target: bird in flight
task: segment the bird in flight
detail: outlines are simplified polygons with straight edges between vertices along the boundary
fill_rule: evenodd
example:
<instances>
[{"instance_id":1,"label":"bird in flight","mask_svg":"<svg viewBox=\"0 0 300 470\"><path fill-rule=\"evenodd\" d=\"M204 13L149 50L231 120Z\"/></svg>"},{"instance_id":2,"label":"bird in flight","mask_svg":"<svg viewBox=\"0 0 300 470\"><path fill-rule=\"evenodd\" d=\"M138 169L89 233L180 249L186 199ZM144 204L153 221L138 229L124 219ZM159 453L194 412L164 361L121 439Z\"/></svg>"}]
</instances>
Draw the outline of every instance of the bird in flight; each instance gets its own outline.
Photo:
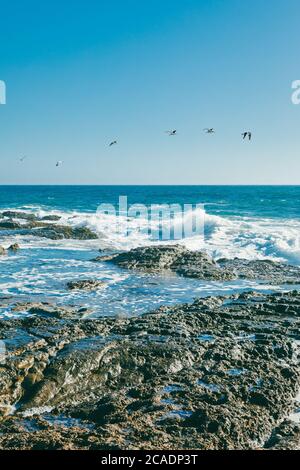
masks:
<instances>
[{"instance_id":1,"label":"bird in flight","mask_svg":"<svg viewBox=\"0 0 300 470\"><path fill-rule=\"evenodd\" d=\"M252 137L252 132L246 131L248 132L243 132L242 135L244 141L248 136L249 141L251 141Z\"/></svg>"},{"instance_id":2,"label":"bird in flight","mask_svg":"<svg viewBox=\"0 0 300 470\"><path fill-rule=\"evenodd\" d=\"M177 130L167 130L169 131L164 131L170 136L175 136L177 134Z\"/></svg>"},{"instance_id":3,"label":"bird in flight","mask_svg":"<svg viewBox=\"0 0 300 470\"><path fill-rule=\"evenodd\" d=\"M213 128L206 128L202 130L205 130L203 131L209 134L211 134L215 133L215 129Z\"/></svg>"},{"instance_id":4,"label":"bird in flight","mask_svg":"<svg viewBox=\"0 0 300 470\"><path fill-rule=\"evenodd\" d=\"M118 143L117 140L115 140L111 142L110 143L109 145L110 147L117 144Z\"/></svg>"},{"instance_id":5,"label":"bird in flight","mask_svg":"<svg viewBox=\"0 0 300 470\"><path fill-rule=\"evenodd\" d=\"M56 166L57 167L61 166L63 162L64 161L57 161Z\"/></svg>"},{"instance_id":6,"label":"bird in flight","mask_svg":"<svg viewBox=\"0 0 300 470\"><path fill-rule=\"evenodd\" d=\"M22 162L28 157L26 156L24 156L20 158L19 161Z\"/></svg>"}]
</instances>

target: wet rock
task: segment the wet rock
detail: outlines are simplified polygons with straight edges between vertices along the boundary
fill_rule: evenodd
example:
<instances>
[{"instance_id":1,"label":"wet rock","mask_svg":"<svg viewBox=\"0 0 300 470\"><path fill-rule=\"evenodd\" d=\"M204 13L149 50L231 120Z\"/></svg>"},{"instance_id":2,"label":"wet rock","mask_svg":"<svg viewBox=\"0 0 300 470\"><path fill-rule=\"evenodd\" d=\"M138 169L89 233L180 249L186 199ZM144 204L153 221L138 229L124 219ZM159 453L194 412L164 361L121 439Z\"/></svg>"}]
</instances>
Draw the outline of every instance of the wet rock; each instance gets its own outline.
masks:
<instances>
[{"instance_id":1,"label":"wet rock","mask_svg":"<svg viewBox=\"0 0 300 470\"><path fill-rule=\"evenodd\" d=\"M2 216L11 219L21 219L28 220L33 221L31 220L36 220L37 217L33 214L31 213L27 213L19 211L4 211L3 213L2 211Z\"/></svg>"},{"instance_id":2,"label":"wet rock","mask_svg":"<svg viewBox=\"0 0 300 470\"><path fill-rule=\"evenodd\" d=\"M270 438L265 444L265 448L269 450L300 450L300 425L288 420L284 420L278 427L274 429Z\"/></svg>"},{"instance_id":3,"label":"wet rock","mask_svg":"<svg viewBox=\"0 0 300 470\"><path fill-rule=\"evenodd\" d=\"M30 418L15 419L14 417L8 418L4 431L9 431L2 436L2 449L9 450L25 450L29 449L34 450L75 450L79 449L84 450L120 450L123 439L118 438L112 431L110 436L106 430L98 427L94 429L87 423L68 419L60 416L53 420L49 419L49 415L44 417L35 416Z\"/></svg>"},{"instance_id":4,"label":"wet rock","mask_svg":"<svg viewBox=\"0 0 300 470\"><path fill-rule=\"evenodd\" d=\"M228 280L236 278L230 271L219 267L209 255L204 252L192 252L180 245L162 245L160 246L142 247L131 250L131 251L109 256L99 257L95 260L102 261L110 261L122 268L140 270L148 272L157 272L172 271L183 276L201 279Z\"/></svg>"},{"instance_id":5,"label":"wet rock","mask_svg":"<svg viewBox=\"0 0 300 470\"><path fill-rule=\"evenodd\" d=\"M250 403L254 404L258 406L266 407L271 404L268 398L262 393L255 391L251 393L250 398Z\"/></svg>"},{"instance_id":6,"label":"wet rock","mask_svg":"<svg viewBox=\"0 0 300 470\"><path fill-rule=\"evenodd\" d=\"M15 230L22 229L23 225L18 222L11 219L5 219L0 221L0 230Z\"/></svg>"},{"instance_id":7,"label":"wet rock","mask_svg":"<svg viewBox=\"0 0 300 470\"><path fill-rule=\"evenodd\" d=\"M21 249L20 248L20 247L18 243L17 243L10 245L8 248L9 251L15 252Z\"/></svg>"},{"instance_id":8,"label":"wet rock","mask_svg":"<svg viewBox=\"0 0 300 470\"><path fill-rule=\"evenodd\" d=\"M21 212L11 211L7 211L2 213L3 218L0 219L0 230L11 230L18 233L47 238L54 240L67 239L71 239L88 240L97 239L98 235L86 227L74 227L61 225L50 223L60 220L60 217L55 215L50 215L40 218L33 214L29 214ZM18 220L13 219L23 219L26 221L22 223Z\"/></svg>"},{"instance_id":9,"label":"wet rock","mask_svg":"<svg viewBox=\"0 0 300 470\"><path fill-rule=\"evenodd\" d=\"M40 237L47 238L54 240L65 239L92 240L98 238L97 234L93 232L87 227L74 227L58 225L48 225L47 227L39 228L41 229L32 230L31 235Z\"/></svg>"},{"instance_id":10,"label":"wet rock","mask_svg":"<svg viewBox=\"0 0 300 470\"><path fill-rule=\"evenodd\" d=\"M218 263L222 266L234 272L236 276L242 279L257 279L265 281L271 284L300 284L300 267L292 266L268 260L247 260L235 258L231 260L225 259L218 260Z\"/></svg>"},{"instance_id":11,"label":"wet rock","mask_svg":"<svg viewBox=\"0 0 300 470\"><path fill-rule=\"evenodd\" d=\"M105 397L98 402L91 405L90 404L86 404L79 408L77 412L73 410L72 416L81 419L102 425L109 423L119 423L127 419L127 413L122 413L123 410L118 399L117 395L112 394Z\"/></svg>"},{"instance_id":12,"label":"wet rock","mask_svg":"<svg viewBox=\"0 0 300 470\"><path fill-rule=\"evenodd\" d=\"M105 287L106 283L102 281L92 280L81 280L77 281L72 281L67 283L67 286L69 290L97 290Z\"/></svg>"},{"instance_id":13,"label":"wet rock","mask_svg":"<svg viewBox=\"0 0 300 470\"><path fill-rule=\"evenodd\" d=\"M100 255L102 256L97 256L97 257L92 259L91 261L96 262L102 262L111 261L113 260L112 255Z\"/></svg>"},{"instance_id":14,"label":"wet rock","mask_svg":"<svg viewBox=\"0 0 300 470\"><path fill-rule=\"evenodd\" d=\"M166 271L170 271L182 276L206 280L224 281L238 279L250 279L267 282L270 284L300 284L300 268L266 260L254 260L250 261L236 258L232 260L226 259L221 259L216 262L207 253L200 251L191 251L180 245L157 245L159 246L140 247L127 252L97 257L92 261L105 262L111 262L122 268L140 270L146 272L162 273Z\"/></svg>"},{"instance_id":15,"label":"wet rock","mask_svg":"<svg viewBox=\"0 0 300 470\"><path fill-rule=\"evenodd\" d=\"M49 227L49 223L43 222L39 220L33 220L28 222L22 226L23 230L29 230L37 228L41 228L45 227L45 228Z\"/></svg>"},{"instance_id":16,"label":"wet rock","mask_svg":"<svg viewBox=\"0 0 300 470\"><path fill-rule=\"evenodd\" d=\"M45 221L58 221L62 218L60 216L56 215L49 215L42 217L38 220Z\"/></svg>"},{"instance_id":17,"label":"wet rock","mask_svg":"<svg viewBox=\"0 0 300 470\"><path fill-rule=\"evenodd\" d=\"M0 246L0 256L2 256L6 254L6 249L5 251L4 247Z\"/></svg>"},{"instance_id":18,"label":"wet rock","mask_svg":"<svg viewBox=\"0 0 300 470\"><path fill-rule=\"evenodd\" d=\"M298 431L281 427L283 420L294 408L295 398L300 387L299 349L298 344L300 321L300 292L267 295L252 293L195 300L192 304L165 307L139 317L125 318L82 318L79 309L71 308L67 309L49 304L18 304L11 307L35 314L7 320L0 320L0 335L7 348L5 364L0 364L0 448L32 449L37 448L107 449L111 447L122 449L243 449L287 447L297 446ZM203 341L203 337L212 337L214 341ZM17 404L13 417L8 415Z\"/></svg>"},{"instance_id":19,"label":"wet rock","mask_svg":"<svg viewBox=\"0 0 300 470\"><path fill-rule=\"evenodd\" d=\"M61 306L45 302L18 302L12 306L12 312L26 312L32 315L39 315L56 318L76 318L84 316L86 314L90 313L90 311L86 309L76 308Z\"/></svg>"},{"instance_id":20,"label":"wet rock","mask_svg":"<svg viewBox=\"0 0 300 470\"><path fill-rule=\"evenodd\" d=\"M0 218L18 219L22 220L31 221L48 221L53 222L58 221L62 218L60 216L53 214L46 215L41 217L35 214L19 211L5 211L1 213L0 214Z\"/></svg>"}]
</instances>

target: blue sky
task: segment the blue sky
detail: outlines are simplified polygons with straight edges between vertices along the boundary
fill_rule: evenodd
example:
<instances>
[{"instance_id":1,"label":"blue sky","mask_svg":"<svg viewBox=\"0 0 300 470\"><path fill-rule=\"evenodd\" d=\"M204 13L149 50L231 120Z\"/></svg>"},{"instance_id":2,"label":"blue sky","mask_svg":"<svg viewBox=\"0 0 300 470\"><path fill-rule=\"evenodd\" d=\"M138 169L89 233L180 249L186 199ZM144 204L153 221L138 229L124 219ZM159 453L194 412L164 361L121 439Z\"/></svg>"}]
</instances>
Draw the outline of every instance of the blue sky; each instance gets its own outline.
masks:
<instances>
[{"instance_id":1,"label":"blue sky","mask_svg":"<svg viewBox=\"0 0 300 470\"><path fill-rule=\"evenodd\" d=\"M299 184L300 164L298 143L299 139L300 106L291 104L291 82L300 78L299 51L299 34L300 0L150 0L85 0L40 2L36 0L7 2L0 0L1 11L0 50L0 79L7 83L7 105L0 105L0 184ZM240 132L249 129L253 131L253 143L242 142ZM217 129L215 136L204 135L202 129L208 125ZM177 137L168 137L163 131L174 128L178 129ZM108 143L117 137L119 145L108 148ZM57 160L65 161L61 168L54 167ZM22 164L18 160L22 154L29 157Z\"/></svg>"}]
</instances>

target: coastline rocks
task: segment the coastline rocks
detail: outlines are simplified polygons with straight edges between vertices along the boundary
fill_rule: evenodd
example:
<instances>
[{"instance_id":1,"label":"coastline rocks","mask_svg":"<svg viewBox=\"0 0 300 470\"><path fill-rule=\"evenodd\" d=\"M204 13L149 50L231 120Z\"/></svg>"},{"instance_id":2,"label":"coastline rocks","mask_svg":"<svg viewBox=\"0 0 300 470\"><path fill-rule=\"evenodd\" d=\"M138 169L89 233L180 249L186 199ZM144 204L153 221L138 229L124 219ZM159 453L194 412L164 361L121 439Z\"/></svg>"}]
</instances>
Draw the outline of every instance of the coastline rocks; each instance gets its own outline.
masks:
<instances>
[{"instance_id":1,"label":"coastline rocks","mask_svg":"<svg viewBox=\"0 0 300 470\"><path fill-rule=\"evenodd\" d=\"M31 315L38 315L52 318L51 317L60 319L73 318L81 318L91 312L85 308L77 308L66 306L61 306L53 304L46 302L17 302L11 308L12 312L26 312Z\"/></svg>"},{"instance_id":2,"label":"coastline rocks","mask_svg":"<svg viewBox=\"0 0 300 470\"><path fill-rule=\"evenodd\" d=\"M110 261L122 268L139 270L147 272L161 273L165 271L171 271L180 275L187 277L202 279L225 280L230 280L235 279L235 275L228 270L220 267L209 255L204 252L193 252L180 245L161 245L155 246L137 248L127 252L103 257L99 257L94 261Z\"/></svg>"},{"instance_id":3,"label":"coastline rocks","mask_svg":"<svg viewBox=\"0 0 300 470\"><path fill-rule=\"evenodd\" d=\"M24 223L21 223L12 219L2 219L0 222L0 230L12 230L17 231L24 230L28 230L39 227L46 227L49 225L44 222L42 222L35 220L28 220Z\"/></svg>"},{"instance_id":4,"label":"coastline rocks","mask_svg":"<svg viewBox=\"0 0 300 470\"><path fill-rule=\"evenodd\" d=\"M253 293L220 297L201 298L190 304L165 307L139 317L123 318L83 318L79 309L65 308L49 304L19 304L11 307L23 311L33 311L34 315L0 320L0 336L6 347L5 360L0 366L0 449L62 448L83 449L179 449L256 449L296 446L298 431L289 426L281 427L283 420L294 410L296 397L300 387L299 335L300 323L300 293L295 292L269 295Z\"/></svg>"},{"instance_id":5,"label":"coastline rocks","mask_svg":"<svg viewBox=\"0 0 300 470\"><path fill-rule=\"evenodd\" d=\"M5 211L0 214L0 218L17 219L19 219L33 222L34 221L58 221L62 218L61 217L57 215L52 215L52 214L41 217L39 217L33 213L29 213L20 211Z\"/></svg>"},{"instance_id":6,"label":"coastline rocks","mask_svg":"<svg viewBox=\"0 0 300 470\"><path fill-rule=\"evenodd\" d=\"M58 222L62 217L55 215L48 215L40 218L33 214L14 211L6 211L1 214L0 223L0 230L10 230L25 235L29 235L52 239L53 240L67 239L90 240L98 239L98 235L87 227L74 227L66 225L61 225L50 222ZM24 219L24 223L20 222Z\"/></svg>"},{"instance_id":7,"label":"coastline rocks","mask_svg":"<svg viewBox=\"0 0 300 470\"><path fill-rule=\"evenodd\" d=\"M14 219L16 218L18 219L22 219L30 221L36 220L36 216L34 214L17 211L5 211L1 213L2 217L6 217L10 219Z\"/></svg>"},{"instance_id":8,"label":"coastline rocks","mask_svg":"<svg viewBox=\"0 0 300 470\"><path fill-rule=\"evenodd\" d=\"M243 279L257 279L265 281L271 284L300 284L300 267L288 265L270 260L248 260L236 258L234 259L222 259L218 260L218 264L223 267L233 271L238 278Z\"/></svg>"},{"instance_id":9,"label":"coastline rocks","mask_svg":"<svg viewBox=\"0 0 300 470\"><path fill-rule=\"evenodd\" d=\"M8 247L8 251L16 252L16 251L20 250L20 247L18 243L15 243L13 244Z\"/></svg>"},{"instance_id":10,"label":"coastline rocks","mask_svg":"<svg viewBox=\"0 0 300 470\"><path fill-rule=\"evenodd\" d=\"M266 448L269 450L300 450L300 425L288 420L284 420L273 432L269 440L266 444Z\"/></svg>"},{"instance_id":11,"label":"coastline rocks","mask_svg":"<svg viewBox=\"0 0 300 470\"><path fill-rule=\"evenodd\" d=\"M8 220L3 220L5 221L0 222L0 230L10 230L15 231L18 233L56 240L67 239L90 240L98 239L98 235L86 227L75 227L58 225L50 224L43 222L31 221L25 224Z\"/></svg>"},{"instance_id":12,"label":"coastline rocks","mask_svg":"<svg viewBox=\"0 0 300 470\"><path fill-rule=\"evenodd\" d=\"M92 261L105 262L111 262L122 268L140 270L144 272L161 273L166 271L170 271L185 277L196 278L202 280L227 281L238 279L243 279L256 280L270 284L300 284L300 268L268 260L222 259L215 261L206 253L202 251L191 251L180 245L155 245L157 246L140 247L127 252L97 257Z\"/></svg>"},{"instance_id":13,"label":"coastline rocks","mask_svg":"<svg viewBox=\"0 0 300 470\"><path fill-rule=\"evenodd\" d=\"M45 227L34 230L29 234L44 238L48 238L54 240L67 239L90 240L98 239L98 235L90 230L89 228L85 227L76 227L57 225L50 225Z\"/></svg>"},{"instance_id":14,"label":"coastline rocks","mask_svg":"<svg viewBox=\"0 0 300 470\"><path fill-rule=\"evenodd\" d=\"M62 218L60 216L54 215L48 215L46 216L45 216L39 219L39 220L44 221L58 221Z\"/></svg>"},{"instance_id":15,"label":"coastline rocks","mask_svg":"<svg viewBox=\"0 0 300 470\"><path fill-rule=\"evenodd\" d=\"M23 227L23 225L18 222L14 221L11 219L5 219L0 221L0 230L15 230L22 229Z\"/></svg>"},{"instance_id":16,"label":"coastline rocks","mask_svg":"<svg viewBox=\"0 0 300 470\"><path fill-rule=\"evenodd\" d=\"M0 246L0 256L6 255L8 250L8 252L17 252L20 248L20 246L16 243L11 245L6 249L4 247Z\"/></svg>"},{"instance_id":17,"label":"coastline rocks","mask_svg":"<svg viewBox=\"0 0 300 470\"><path fill-rule=\"evenodd\" d=\"M102 281L92 280L80 280L76 281L71 281L67 283L67 288L70 290L89 290L87 291L97 290L105 287L106 283Z\"/></svg>"}]
</instances>

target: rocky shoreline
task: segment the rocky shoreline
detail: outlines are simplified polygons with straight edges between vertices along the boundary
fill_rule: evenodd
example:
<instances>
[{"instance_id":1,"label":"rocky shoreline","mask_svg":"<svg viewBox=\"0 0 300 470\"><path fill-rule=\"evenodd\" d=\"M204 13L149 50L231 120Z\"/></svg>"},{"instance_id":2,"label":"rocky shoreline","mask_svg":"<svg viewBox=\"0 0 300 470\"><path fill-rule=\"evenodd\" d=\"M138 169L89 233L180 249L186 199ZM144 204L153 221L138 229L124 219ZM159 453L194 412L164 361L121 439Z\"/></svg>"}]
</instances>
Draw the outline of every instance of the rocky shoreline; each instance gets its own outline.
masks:
<instances>
[{"instance_id":1,"label":"rocky shoreline","mask_svg":"<svg viewBox=\"0 0 300 470\"><path fill-rule=\"evenodd\" d=\"M0 356L0 449L197 449L210 450L233 449L300 449L300 427L292 417L299 416L300 366L300 292L295 291L267 294L254 292L194 299L193 303L164 307L140 316L91 318L89 309L84 307L64 306L49 302L33 302L11 296L0 296L0 308L7 307L14 316L0 319L0 336L2 348ZM214 260L203 252L192 252L178 245L140 247L125 253L104 253L90 261L113 263L122 269L162 274L167 273L202 280L225 281L248 279L272 285L296 285L300 283L300 269L271 261ZM42 230L51 236L66 237L90 236L84 227L62 229L58 219L44 221L26 214L25 224L48 224L41 227L31 227L31 232ZM95 279L79 279L66 283L65 289L90 291L106 288L105 282ZM13 233L21 228L3 226L17 223L14 218L22 219L19 213L2 213L0 229ZM0 254L5 257L10 253L0 247ZM12 245L9 251L13 253L21 247Z\"/></svg>"},{"instance_id":2,"label":"rocky shoreline","mask_svg":"<svg viewBox=\"0 0 300 470\"><path fill-rule=\"evenodd\" d=\"M96 257L93 261L98 262L100 261L111 262L124 269L139 270L145 272L159 273L172 272L181 276L203 280L226 281L242 279L266 281L270 284L299 284L300 280L300 268L268 260L248 260L236 258L232 260L228 259L220 259L216 261L204 251L191 251L180 245L155 245L157 246L140 247L127 252L120 253L109 255Z\"/></svg>"},{"instance_id":3,"label":"rocky shoreline","mask_svg":"<svg viewBox=\"0 0 300 470\"><path fill-rule=\"evenodd\" d=\"M296 406L295 399L300 390L299 335L300 292L292 292L284 294L262 295L251 293L233 296L199 299L190 304L162 308L140 317L116 319L111 318L89 319L84 309L62 308L48 304L29 304L25 307L32 315L0 321L0 334L6 345L7 355L4 363L0 365L0 449L194 449L235 449L300 448L300 427L287 419ZM15 311L24 311L24 305L15 304Z\"/></svg>"},{"instance_id":4,"label":"rocky shoreline","mask_svg":"<svg viewBox=\"0 0 300 470\"><path fill-rule=\"evenodd\" d=\"M40 217L32 213L28 213L15 211L5 211L0 214L0 232L7 232L13 235L28 235L45 238L53 240L71 239L84 240L93 240L98 239L98 235L86 227L72 227L69 225L62 225L58 223L61 219L59 216L51 215Z\"/></svg>"}]
</instances>

